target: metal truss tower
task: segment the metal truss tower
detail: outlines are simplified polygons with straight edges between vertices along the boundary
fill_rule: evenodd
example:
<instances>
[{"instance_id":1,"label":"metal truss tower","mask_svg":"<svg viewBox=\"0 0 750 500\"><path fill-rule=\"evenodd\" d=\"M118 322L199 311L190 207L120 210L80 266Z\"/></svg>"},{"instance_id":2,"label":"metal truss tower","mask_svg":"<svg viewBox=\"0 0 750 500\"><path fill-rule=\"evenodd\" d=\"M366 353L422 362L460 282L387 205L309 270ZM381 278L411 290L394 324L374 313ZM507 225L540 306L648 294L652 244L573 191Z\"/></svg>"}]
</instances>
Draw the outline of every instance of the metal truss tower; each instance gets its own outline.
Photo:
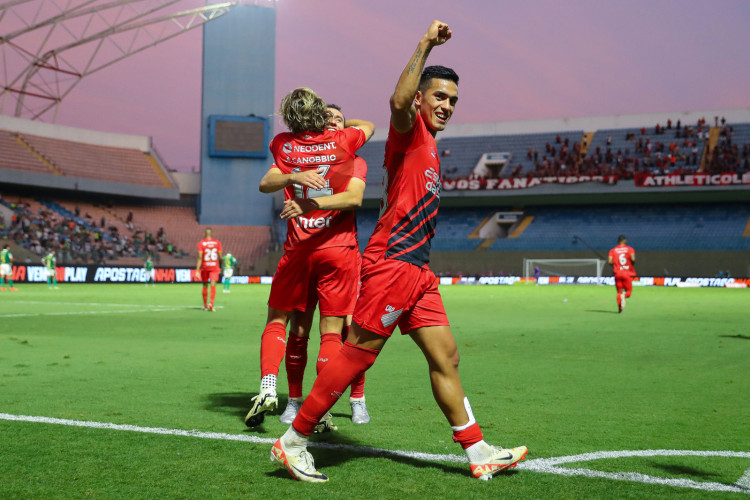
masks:
<instances>
[{"instance_id":1,"label":"metal truss tower","mask_svg":"<svg viewBox=\"0 0 750 500\"><path fill-rule=\"evenodd\" d=\"M176 11L186 0L9 0L0 5L0 112L30 119L50 118L55 121L58 107L63 100L83 78L126 58L195 28L226 14L240 2L222 2ZM3 25L14 25L13 31L8 31Z\"/></svg>"}]
</instances>

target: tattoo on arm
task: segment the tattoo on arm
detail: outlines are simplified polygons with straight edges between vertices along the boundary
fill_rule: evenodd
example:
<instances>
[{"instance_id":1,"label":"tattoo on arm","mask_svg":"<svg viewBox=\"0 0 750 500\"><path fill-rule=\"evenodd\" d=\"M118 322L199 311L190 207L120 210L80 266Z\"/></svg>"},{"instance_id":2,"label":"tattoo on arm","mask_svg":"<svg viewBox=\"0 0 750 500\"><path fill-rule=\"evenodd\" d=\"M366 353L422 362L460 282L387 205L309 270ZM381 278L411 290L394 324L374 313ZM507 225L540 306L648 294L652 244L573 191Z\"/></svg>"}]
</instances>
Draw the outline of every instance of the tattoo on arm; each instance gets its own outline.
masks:
<instances>
[{"instance_id":1,"label":"tattoo on arm","mask_svg":"<svg viewBox=\"0 0 750 500\"><path fill-rule=\"evenodd\" d=\"M414 72L418 65L421 61L422 60L423 52L421 48L418 48L410 65L408 69L408 74L410 74Z\"/></svg>"}]
</instances>

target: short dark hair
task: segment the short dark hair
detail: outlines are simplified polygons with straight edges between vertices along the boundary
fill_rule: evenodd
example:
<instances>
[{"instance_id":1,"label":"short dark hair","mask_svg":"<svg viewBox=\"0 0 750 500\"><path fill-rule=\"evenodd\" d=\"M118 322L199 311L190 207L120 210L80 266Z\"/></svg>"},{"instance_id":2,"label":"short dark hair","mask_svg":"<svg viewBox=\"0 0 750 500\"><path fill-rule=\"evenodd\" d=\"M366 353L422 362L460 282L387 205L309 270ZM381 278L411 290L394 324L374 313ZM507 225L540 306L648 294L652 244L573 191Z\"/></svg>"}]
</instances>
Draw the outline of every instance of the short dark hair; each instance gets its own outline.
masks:
<instances>
[{"instance_id":1,"label":"short dark hair","mask_svg":"<svg viewBox=\"0 0 750 500\"><path fill-rule=\"evenodd\" d=\"M620 243L627 240L625 239L627 239L625 235L619 235L617 239L617 242Z\"/></svg>"},{"instance_id":2,"label":"short dark hair","mask_svg":"<svg viewBox=\"0 0 750 500\"><path fill-rule=\"evenodd\" d=\"M329 108L334 109L340 112L344 118L344 121L346 121L345 117L341 108L339 105L330 103L326 103L326 107Z\"/></svg>"},{"instance_id":3,"label":"short dark hair","mask_svg":"<svg viewBox=\"0 0 750 500\"><path fill-rule=\"evenodd\" d=\"M430 80L435 79L435 78L453 81L458 86L459 79L458 75L453 69L438 65L425 67L420 78L419 88L422 89L429 85Z\"/></svg>"}]
</instances>

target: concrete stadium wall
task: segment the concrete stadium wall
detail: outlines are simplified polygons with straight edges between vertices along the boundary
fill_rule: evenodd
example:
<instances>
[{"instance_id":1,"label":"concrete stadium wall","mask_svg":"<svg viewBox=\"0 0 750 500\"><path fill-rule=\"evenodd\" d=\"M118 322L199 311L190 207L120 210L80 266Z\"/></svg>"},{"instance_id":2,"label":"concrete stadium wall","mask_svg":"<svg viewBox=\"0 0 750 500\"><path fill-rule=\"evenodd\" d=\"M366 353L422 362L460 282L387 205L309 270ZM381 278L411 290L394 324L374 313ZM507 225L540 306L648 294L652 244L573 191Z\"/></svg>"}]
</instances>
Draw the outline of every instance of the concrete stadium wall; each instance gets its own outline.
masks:
<instances>
[{"instance_id":1,"label":"concrete stadium wall","mask_svg":"<svg viewBox=\"0 0 750 500\"><path fill-rule=\"evenodd\" d=\"M257 191L259 182L272 162L271 158L218 158L208 156L208 127L210 115L256 116L268 118L273 133L276 10L272 8L249 5L237 5L226 15L204 25L203 54L203 84L201 130L201 181L199 209L200 224L243 225L270 225L272 198Z\"/></svg>"},{"instance_id":2,"label":"concrete stadium wall","mask_svg":"<svg viewBox=\"0 0 750 500\"><path fill-rule=\"evenodd\" d=\"M171 188L139 185L104 181L86 178L64 176L12 170L1 170L0 175L0 183L12 186L34 187L65 191L65 196L73 196L77 193L94 194L99 195L103 194L139 198L146 198L162 200L178 200L180 195L177 187Z\"/></svg>"},{"instance_id":3,"label":"concrete stadium wall","mask_svg":"<svg viewBox=\"0 0 750 500\"><path fill-rule=\"evenodd\" d=\"M8 116L0 115L0 129L44 137L52 138L102 146L138 149L144 152L152 152L151 138L147 136L139 136L111 133L47 123Z\"/></svg>"},{"instance_id":4,"label":"concrete stadium wall","mask_svg":"<svg viewBox=\"0 0 750 500\"><path fill-rule=\"evenodd\" d=\"M729 271L733 277L750 277L750 254L742 251L640 251L636 250L636 269L641 276L696 277L714 277L721 271ZM534 251L520 252L470 251L468 252L432 252L430 266L434 272L447 274L482 275L486 273L513 275L523 275L523 258L553 259L568 258L598 258L591 251L573 252ZM604 274L611 274L611 268L605 266Z\"/></svg>"}]
</instances>

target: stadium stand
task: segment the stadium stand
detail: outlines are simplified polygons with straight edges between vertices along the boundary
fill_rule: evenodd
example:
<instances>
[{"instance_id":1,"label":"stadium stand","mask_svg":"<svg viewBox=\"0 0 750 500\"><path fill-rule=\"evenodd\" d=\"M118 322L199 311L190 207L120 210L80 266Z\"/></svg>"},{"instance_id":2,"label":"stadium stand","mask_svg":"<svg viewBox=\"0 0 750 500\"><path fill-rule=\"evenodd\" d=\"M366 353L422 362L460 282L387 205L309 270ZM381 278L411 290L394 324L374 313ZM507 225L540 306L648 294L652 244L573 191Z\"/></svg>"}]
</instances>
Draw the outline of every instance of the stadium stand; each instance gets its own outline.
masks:
<instances>
[{"instance_id":1,"label":"stadium stand","mask_svg":"<svg viewBox=\"0 0 750 500\"><path fill-rule=\"evenodd\" d=\"M555 250L564 251L585 250L587 245L596 250L605 251L612 247L617 235L626 234L630 243L640 250L750 250L750 238L742 237L750 215L750 208L745 204L729 204L699 205L596 206L560 207L530 207L524 212L534 216L533 223L516 239L497 239L489 249L494 251L531 250Z\"/></svg>"},{"instance_id":2,"label":"stadium stand","mask_svg":"<svg viewBox=\"0 0 750 500\"><path fill-rule=\"evenodd\" d=\"M163 229L166 241L172 245L173 253L181 252L177 258L186 257L194 260L197 255L196 246L208 226L198 224L193 207L177 206L150 206L118 205L109 209L114 216L124 222L132 211L135 227L144 231L148 234L156 235ZM215 238L221 241L224 249L231 251L243 268L250 268L257 259L268 251L270 240L269 228L264 226L231 226L211 225ZM162 253L162 266L171 260ZM185 265L185 258L178 263L169 265ZM191 266L195 264L191 259Z\"/></svg>"},{"instance_id":3,"label":"stadium stand","mask_svg":"<svg viewBox=\"0 0 750 500\"><path fill-rule=\"evenodd\" d=\"M0 169L8 169L40 173L43 174L58 174L46 165L27 147L22 142L18 140L18 134L4 130L0 130Z\"/></svg>"},{"instance_id":4,"label":"stadium stand","mask_svg":"<svg viewBox=\"0 0 750 500\"><path fill-rule=\"evenodd\" d=\"M529 158L529 151L537 150L543 155L548 153L544 150L547 146L554 147L559 151L561 144L567 140L571 148L574 143L580 142L583 136L583 130L573 131L495 136L447 137L439 140L437 147L441 158L441 168L445 177L452 178L470 177L476 165L483 153L500 152L511 152L511 158L509 163L500 173L500 177L511 177L513 170L519 176L524 176L536 168L533 157ZM557 142L559 136L561 142Z\"/></svg>"},{"instance_id":5,"label":"stadium stand","mask_svg":"<svg viewBox=\"0 0 750 500\"><path fill-rule=\"evenodd\" d=\"M66 176L96 179L104 181L124 183L158 187L173 187L168 179L160 177L146 154L136 149L120 148L88 144L27 134L18 134L19 138Z\"/></svg>"},{"instance_id":6,"label":"stadium stand","mask_svg":"<svg viewBox=\"0 0 750 500\"><path fill-rule=\"evenodd\" d=\"M371 140L358 150L357 154L365 160L368 166L367 181L368 187L375 186L381 186L383 179L383 164L385 149L385 141L377 141Z\"/></svg>"},{"instance_id":7,"label":"stadium stand","mask_svg":"<svg viewBox=\"0 0 750 500\"><path fill-rule=\"evenodd\" d=\"M194 267L197 255L195 245L202 237L206 227L197 223L193 207L117 205L110 207L79 200L40 200L18 196L6 196L1 203L12 210L15 216L4 231L6 237L33 254L41 256L51 247L58 251L60 263L97 263L112 261L120 265L141 265L147 253L152 255L160 266ZM221 241L225 249L233 253L242 267L248 270L268 249L270 236L268 227L242 226L213 226L215 237ZM127 222L132 213L131 223Z\"/></svg>"}]
</instances>

